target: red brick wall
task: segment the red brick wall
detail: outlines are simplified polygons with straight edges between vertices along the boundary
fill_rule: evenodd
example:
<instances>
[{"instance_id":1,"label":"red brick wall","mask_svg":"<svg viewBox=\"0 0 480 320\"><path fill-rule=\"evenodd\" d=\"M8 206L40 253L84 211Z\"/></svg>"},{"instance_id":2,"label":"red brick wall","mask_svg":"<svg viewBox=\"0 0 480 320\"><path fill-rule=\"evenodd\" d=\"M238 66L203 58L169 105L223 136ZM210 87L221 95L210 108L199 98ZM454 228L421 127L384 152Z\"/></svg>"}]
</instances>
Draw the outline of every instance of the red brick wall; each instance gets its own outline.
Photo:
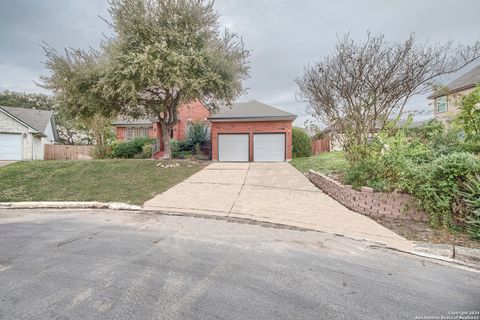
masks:
<instances>
[{"instance_id":1,"label":"red brick wall","mask_svg":"<svg viewBox=\"0 0 480 320\"><path fill-rule=\"evenodd\" d=\"M116 127L116 139L120 141L121 141L125 140L126 128L124 127Z\"/></svg>"},{"instance_id":2,"label":"red brick wall","mask_svg":"<svg viewBox=\"0 0 480 320\"><path fill-rule=\"evenodd\" d=\"M415 207L415 199L411 196L407 194L397 193L392 193L374 192L372 188L363 187L360 191L354 190L350 185L342 185L337 181L319 173L311 171L308 175L309 180L327 194L348 208L362 214L376 216L384 216L408 220L425 221L429 220L428 215Z\"/></svg>"},{"instance_id":3,"label":"red brick wall","mask_svg":"<svg viewBox=\"0 0 480 320\"><path fill-rule=\"evenodd\" d=\"M212 160L217 161L218 159L218 133L249 133L250 137L249 161L253 161L253 133L286 133L286 156L287 160L291 160L292 156L292 121L251 121L249 122L212 122L211 125Z\"/></svg>"},{"instance_id":4,"label":"red brick wall","mask_svg":"<svg viewBox=\"0 0 480 320\"><path fill-rule=\"evenodd\" d=\"M195 122L204 121L210 116L210 111L200 102L198 101L183 105L178 111L178 120L179 120L178 124L174 127L173 131L174 139L179 140L184 140L186 137L186 133L187 125L189 121Z\"/></svg>"},{"instance_id":5,"label":"red brick wall","mask_svg":"<svg viewBox=\"0 0 480 320\"><path fill-rule=\"evenodd\" d=\"M153 126L149 128L148 131L148 136L151 138L156 138L157 134L156 135L156 130L155 126Z\"/></svg>"}]
</instances>

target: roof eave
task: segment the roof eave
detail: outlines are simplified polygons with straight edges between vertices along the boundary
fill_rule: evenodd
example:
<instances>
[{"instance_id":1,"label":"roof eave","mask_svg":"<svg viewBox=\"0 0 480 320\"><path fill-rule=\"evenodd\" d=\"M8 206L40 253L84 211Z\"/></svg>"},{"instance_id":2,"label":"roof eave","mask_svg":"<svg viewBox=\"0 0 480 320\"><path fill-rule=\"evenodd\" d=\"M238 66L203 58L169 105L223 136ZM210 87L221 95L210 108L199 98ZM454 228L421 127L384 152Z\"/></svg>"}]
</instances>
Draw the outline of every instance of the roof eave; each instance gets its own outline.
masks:
<instances>
[{"instance_id":1,"label":"roof eave","mask_svg":"<svg viewBox=\"0 0 480 320\"><path fill-rule=\"evenodd\" d=\"M124 122L126 123L122 123L116 122L118 123L112 123L112 126L116 127L129 126L133 126L131 127L138 126L152 126L154 122L146 123L148 122L142 123L130 123Z\"/></svg>"},{"instance_id":2,"label":"roof eave","mask_svg":"<svg viewBox=\"0 0 480 320\"><path fill-rule=\"evenodd\" d=\"M458 88L447 91L448 92L435 93L427 97L427 99L433 99L447 95L456 93L462 91L470 89L475 87L478 84L470 84Z\"/></svg>"},{"instance_id":3,"label":"roof eave","mask_svg":"<svg viewBox=\"0 0 480 320\"><path fill-rule=\"evenodd\" d=\"M4 109L0 107L0 111L1 111L8 116L14 120L20 123L29 129L32 130L32 133L41 133L38 130L29 125L28 124L17 117L13 115Z\"/></svg>"},{"instance_id":4,"label":"roof eave","mask_svg":"<svg viewBox=\"0 0 480 320\"><path fill-rule=\"evenodd\" d=\"M259 121L292 121L294 120L298 117L294 115L290 116L282 116L274 117L276 116L255 117L211 117L207 118L209 121L214 122L233 122L238 121L238 122Z\"/></svg>"}]
</instances>

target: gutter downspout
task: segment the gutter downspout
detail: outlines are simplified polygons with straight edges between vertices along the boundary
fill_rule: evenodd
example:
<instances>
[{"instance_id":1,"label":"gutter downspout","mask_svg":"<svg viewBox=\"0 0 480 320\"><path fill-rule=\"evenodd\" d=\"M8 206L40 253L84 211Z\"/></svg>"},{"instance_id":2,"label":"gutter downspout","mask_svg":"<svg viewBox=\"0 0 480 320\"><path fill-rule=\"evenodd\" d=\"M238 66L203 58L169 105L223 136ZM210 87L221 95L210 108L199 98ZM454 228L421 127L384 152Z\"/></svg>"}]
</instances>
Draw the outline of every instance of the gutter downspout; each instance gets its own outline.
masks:
<instances>
[{"instance_id":1,"label":"gutter downspout","mask_svg":"<svg viewBox=\"0 0 480 320\"><path fill-rule=\"evenodd\" d=\"M34 158L34 137L32 133L31 137L32 141L32 150L31 159L33 162Z\"/></svg>"}]
</instances>

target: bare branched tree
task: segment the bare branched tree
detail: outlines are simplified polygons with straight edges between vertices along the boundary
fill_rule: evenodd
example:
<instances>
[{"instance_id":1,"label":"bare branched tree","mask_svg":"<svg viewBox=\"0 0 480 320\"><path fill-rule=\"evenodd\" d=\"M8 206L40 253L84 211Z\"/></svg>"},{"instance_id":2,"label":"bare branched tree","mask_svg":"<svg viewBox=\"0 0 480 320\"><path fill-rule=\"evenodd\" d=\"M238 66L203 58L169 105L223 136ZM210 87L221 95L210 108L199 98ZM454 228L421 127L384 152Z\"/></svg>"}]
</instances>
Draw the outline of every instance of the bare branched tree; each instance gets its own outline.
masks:
<instances>
[{"instance_id":1,"label":"bare branched tree","mask_svg":"<svg viewBox=\"0 0 480 320\"><path fill-rule=\"evenodd\" d=\"M373 36L369 33L367 39L363 44L353 41L348 34L337 42L334 53L312 66L305 68L304 75L296 80L300 90L297 96L298 101L307 102L311 113L328 126L334 136L346 146L348 160L355 161L358 155L355 147L364 145L375 130L382 129L390 118L401 114L409 98L432 89L432 83L437 77L457 71L480 57L480 41L473 46L456 45L452 41L445 44L417 44L413 34L403 43L391 43L386 41L383 35Z\"/></svg>"}]
</instances>

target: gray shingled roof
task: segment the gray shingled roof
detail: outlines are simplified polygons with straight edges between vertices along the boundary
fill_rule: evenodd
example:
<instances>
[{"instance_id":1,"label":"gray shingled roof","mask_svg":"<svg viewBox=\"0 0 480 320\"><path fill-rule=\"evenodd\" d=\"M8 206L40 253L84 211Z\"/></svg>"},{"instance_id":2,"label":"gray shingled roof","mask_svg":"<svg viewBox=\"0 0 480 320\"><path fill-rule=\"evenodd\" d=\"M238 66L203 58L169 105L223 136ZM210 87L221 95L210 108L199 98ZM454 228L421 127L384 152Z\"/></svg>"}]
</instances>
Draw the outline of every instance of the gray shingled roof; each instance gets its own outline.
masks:
<instances>
[{"instance_id":1,"label":"gray shingled roof","mask_svg":"<svg viewBox=\"0 0 480 320\"><path fill-rule=\"evenodd\" d=\"M475 86L480 83L480 65L479 65L468 72L457 78L451 82L447 85L448 93L453 93L461 90L470 88ZM440 92L432 94L429 98L435 98L444 95L444 93Z\"/></svg>"},{"instance_id":2,"label":"gray shingled roof","mask_svg":"<svg viewBox=\"0 0 480 320\"><path fill-rule=\"evenodd\" d=\"M208 119L215 121L216 120L247 120L251 119L262 120L294 120L296 117L296 115L290 113L254 100L244 103L235 103L231 106L223 106L219 108L218 112L210 116Z\"/></svg>"},{"instance_id":3,"label":"gray shingled roof","mask_svg":"<svg viewBox=\"0 0 480 320\"><path fill-rule=\"evenodd\" d=\"M2 109L14 117L18 119L39 132L44 133L47 126L50 121L53 114L53 111L46 110L42 110L26 108L12 107L8 107L0 106L1 110Z\"/></svg>"},{"instance_id":4,"label":"gray shingled roof","mask_svg":"<svg viewBox=\"0 0 480 320\"><path fill-rule=\"evenodd\" d=\"M449 91L454 91L466 87L470 86L474 86L480 83L480 65L479 65L463 75L453 81L447 85Z\"/></svg>"}]
</instances>

